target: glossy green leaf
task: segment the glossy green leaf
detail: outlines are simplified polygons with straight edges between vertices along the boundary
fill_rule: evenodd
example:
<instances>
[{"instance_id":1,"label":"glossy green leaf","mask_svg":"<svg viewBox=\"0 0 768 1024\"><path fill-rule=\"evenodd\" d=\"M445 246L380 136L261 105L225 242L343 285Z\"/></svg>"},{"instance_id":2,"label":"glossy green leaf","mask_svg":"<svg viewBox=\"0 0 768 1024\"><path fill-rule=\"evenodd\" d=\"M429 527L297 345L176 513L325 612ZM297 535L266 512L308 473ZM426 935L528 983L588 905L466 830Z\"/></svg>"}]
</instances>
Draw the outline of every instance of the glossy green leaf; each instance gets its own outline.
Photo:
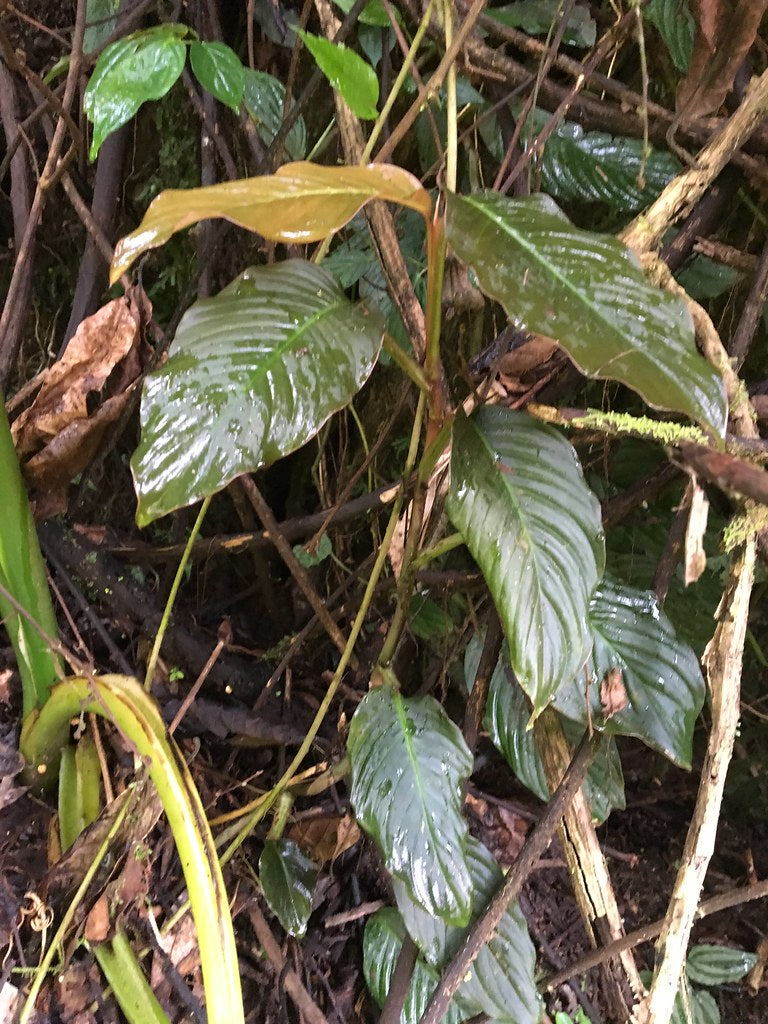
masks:
<instances>
[{"instance_id":1,"label":"glossy green leaf","mask_svg":"<svg viewBox=\"0 0 768 1024\"><path fill-rule=\"evenodd\" d=\"M631 250L614 238L576 229L548 196L538 195L515 200L490 193L465 197L448 194L447 237L457 254L473 268L482 290L502 303L510 317L528 329L556 339L584 374L594 377L619 380L635 390L652 406L684 413L723 436L726 419L726 401L722 380L696 349L691 317L683 301L648 284Z\"/></svg>"},{"instance_id":2,"label":"glossy green leaf","mask_svg":"<svg viewBox=\"0 0 768 1024\"><path fill-rule=\"evenodd\" d=\"M370 992L379 1007L383 1007L389 990L402 943L405 937L405 929L399 913L394 908L384 908L367 919L363 942L363 971ZM418 1024L439 979L439 973L427 964L422 957L417 957L410 985L400 1019L400 1024ZM458 1024L471 1016L470 1011L460 1008L455 998L443 1020L444 1024Z\"/></svg>"},{"instance_id":3,"label":"glossy green leaf","mask_svg":"<svg viewBox=\"0 0 768 1024\"><path fill-rule=\"evenodd\" d=\"M688 0L651 0L643 9L643 18L654 25L659 31L668 49L673 62L677 69L684 72L688 70L693 48L695 29L695 21L690 9Z\"/></svg>"},{"instance_id":4,"label":"glossy green leaf","mask_svg":"<svg viewBox=\"0 0 768 1024\"><path fill-rule=\"evenodd\" d=\"M375 120L378 115L377 105L379 96L378 80L372 67L356 53L342 44L333 43L321 37L299 30L298 34L314 58L318 66L335 90L339 92L354 114L361 119Z\"/></svg>"},{"instance_id":5,"label":"glossy green leaf","mask_svg":"<svg viewBox=\"0 0 768 1024\"><path fill-rule=\"evenodd\" d=\"M0 518L0 583L15 601L32 616L49 638L58 638L58 627L36 530L5 410L3 394L0 389L0 492L3 496L4 511ZM22 716L26 721L33 711L45 704L50 689L61 675L60 659L51 650L48 642L4 595L0 593L0 618L13 648L22 685Z\"/></svg>"},{"instance_id":6,"label":"glossy green leaf","mask_svg":"<svg viewBox=\"0 0 768 1024\"><path fill-rule=\"evenodd\" d=\"M181 74L186 57L186 46L182 39L187 31L186 26L169 24L136 32L106 47L100 55L84 95L83 108L93 125L93 135L89 155L91 161L95 158L102 143L109 135L131 119L145 101L161 98L167 93Z\"/></svg>"},{"instance_id":7,"label":"glossy green leaf","mask_svg":"<svg viewBox=\"0 0 768 1024\"><path fill-rule=\"evenodd\" d=\"M539 162L542 190L561 200L576 202L605 202L615 209L632 212L643 208L655 199L671 179L679 173L681 165L672 155L662 151L652 150L643 162L643 140L610 135L602 132L587 132L577 123L562 122L545 145L543 155ZM638 174L642 168L645 181L643 189L638 184Z\"/></svg>"},{"instance_id":8,"label":"glossy green leaf","mask_svg":"<svg viewBox=\"0 0 768 1024\"><path fill-rule=\"evenodd\" d=\"M546 35L560 23L563 7L561 0L518 0L507 5L488 9L488 15L503 24L520 29L531 35ZM590 13L589 6L576 3L571 9L563 35L563 43L579 47L590 47L594 45L596 36L596 24Z\"/></svg>"},{"instance_id":9,"label":"glossy green leaf","mask_svg":"<svg viewBox=\"0 0 768 1024\"><path fill-rule=\"evenodd\" d=\"M545 803L550 799L550 794L545 772L534 738L533 731L529 729L530 710L503 653L490 680L483 725L488 732L491 740L522 783ZM584 790L594 820L598 823L604 822L614 808L625 808L624 784L621 763L615 742L610 740L603 743L588 772ZM474 637L465 654L465 673L467 678L473 677L480 655L480 643ZM562 723L566 737L575 747L584 732L582 725L563 718Z\"/></svg>"},{"instance_id":10,"label":"glossy green leaf","mask_svg":"<svg viewBox=\"0 0 768 1024\"><path fill-rule=\"evenodd\" d=\"M736 982L744 978L755 965L758 959L755 954L726 946L702 944L692 948L688 955L686 968L690 981L703 985L714 986Z\"/></svg>"},{"instance_id":11,"label":"glossy green leaf","mask_svg":"<svg viewBox=\"0 0 768 1024\"><path fill-rule=\"evenodd\" d=\"M312 911L313 895L317 879L317 867L294 841L286 839L272 840L267 838L259 862L259 878L264 896L270 908L277 917L284 930L290 935L301 937L305 934L307 923Z\"/></svg>"},{"instance_id":12,"label":"glossy green leaf","mask_svg":"<svg viewBox=\"0 0 768 1024\"><path fill-rule=\"evenodd\" d=\"M485 1013L497 1024L536 1024L541 1014L541 1006L534 979L535 951L519 906L515 902L506 911L489 942L482 948L457 993L460 1004L474 1014ZM445 968L466 938L467 928L452 927L429 913L413 901L404 885L395 879L394 889L398 906L407 930L430 964L440 970ZM466 849L472 884L472 923L478 918L503 883L503 876L494 858L482 844L470 836Z\"/></svg>"},{"instance_id":13,"label":"glossy green leaf","mask_svg":"<svg viewBox=\"0 0 768 1024\"><path fill-rule=\"evenodd\" d=\"M344 225L372 198L395 202L413 209L427 219L431 212L431 199L418 180L408 172L392 165L378 164L350 167L332 167L299 162L281 166L275 174L185 190L166 190L153 200L138 229L117 242L109 278L113 284L143 252L163 244L177 231L208 218L223 218L276 242L303 243L322 239Z\"/></svg>"},{"instance_id":14,"label":"glossy green leaf","mask_svg":"<svg viewBox=\"0 0 768 1024\"><path fill-rule=\"evenodd\" d=\"M462 924L467 922L471 905L471 882L464 849L468 836L467 825L461 813L461 787L471 772L473 760L458 728L446 715L439 703L430 697L405 699L389 684L370 691L357 708L350 725L348 744L352 780L350 797L359 823L380 845L388 870L406 884L412 895L430 914Z\"/></svg>"},{"instance_id":15,"label":"glossy green leaf","mask_svg":"<svg viewBox=\"0 0 768 1024\"><path fill-rule=\"evenodd\" d=\"M373 371L384 330L378 314L349 302L328 271L299 259L247 270L216 297L195 303L181 320L167 363L146 378L141 407L141 440L131 462L139 500L137 522L143 526L162 515L218 491L238 475L268 465L307 442L333 413L347 404Z\"/></svg>"},{"instance_id":16,"label":"glossy green leaf","mask_svg":"<svg viewBox=\"0 0 768 1024\"><path fill-rule=\"evenodd\" d=\"M206 42L194 41L190 47L190 63L193 71L200 84L217 99L238 113L243 98L245 69L236 53L228 45L218 41Z\"/></svg>"},{"instance_id":17,"label":"glossy green leaf","mask_svg":"<svg viewBox=\"0 0 768 1024\"><path fill-rule=\"evenodd\" d=\"M267 73L247 68L245 72L243 97L246 109L255 123L256 129L264 145L269 147L278 131L283 120L285 99L285 86L275 77ZM292 160L302 160L306 154L306 129L303 117L299 116L287 135L285 141L285 151Z\"/></svg>"},{"instance_id":18,"label":"glossy green leaf","mask_svg":"<svg viewBox=\"0 0 768 1024\"><path fill-rule=\"evenodd\" d=\"M100 48L107 39L115 30L117 23L117 15L120 5L120 0L87 0L86 11L86 26L83 41L83 53L89 54Z\"/></svg>"},{"instance_id":19,"label":"glossy green leaf","mask_svg":"<svg viewBox=\"0 0 768 1024\"><path fill-rule=\"evenodd\" d=\"M592 643L587 618L590 597L604 569L604 545L598 501L586 485L574 448L560 434L523 413L487 406L470 419L459 417L454 426L450 490L446 510L481 569L492 594L509 642L511 666L537 712L547 705L558 687L577 673L587 657Z\"/></svg>"},{"instance_id":20,"label":"glossy green leaf","mask_svg":"<svg viewBox=\"0 0 768 1024\"><path fill-rule=\"evenodd\" d=\"M596 590L588 613L595 646L587 663L592 720L596 727L612 732L638 737L679 765L690 768L694 724L705 700L705 684L697 659L691 648L678 638L671 623L650 592L640 591L605 578ZM554 705L567 717L585 723L585 673L581 670L555 694ZM600 686L607 674L615 667L620 668L628 702L627 707L605 720L600 700Z\"/></svg>"}]
</instances>

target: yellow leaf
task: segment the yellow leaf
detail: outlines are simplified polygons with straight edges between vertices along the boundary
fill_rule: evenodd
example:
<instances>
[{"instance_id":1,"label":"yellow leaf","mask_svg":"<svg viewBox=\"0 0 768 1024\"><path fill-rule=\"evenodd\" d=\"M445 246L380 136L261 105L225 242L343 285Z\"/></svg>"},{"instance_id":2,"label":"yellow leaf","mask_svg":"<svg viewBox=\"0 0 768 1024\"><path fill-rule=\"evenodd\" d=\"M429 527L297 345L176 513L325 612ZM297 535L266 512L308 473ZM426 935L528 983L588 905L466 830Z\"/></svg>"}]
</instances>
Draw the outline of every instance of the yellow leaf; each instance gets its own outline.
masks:
<instances>
[{"instance_id":1,"label":"yellow leaf","mask_svg":"<svg viewBox=\"0 0 768 1024\"><path fill-rule=\"evenodd\" d=\"M109 278L113 284L143 252L163 244L177 231L206 218L223 218L260 234L269 241L302 243L320 240L343 226L371 199L390 201L412 208L428 219L431 212L431 201L427 192L412 174L394 165L381 164L353 167L329 167L302 161L283 165L274 175L250 178L187 190L165 190L152 202L138 229L120 240L115 250Z\"/></svg>"}]
</instances>

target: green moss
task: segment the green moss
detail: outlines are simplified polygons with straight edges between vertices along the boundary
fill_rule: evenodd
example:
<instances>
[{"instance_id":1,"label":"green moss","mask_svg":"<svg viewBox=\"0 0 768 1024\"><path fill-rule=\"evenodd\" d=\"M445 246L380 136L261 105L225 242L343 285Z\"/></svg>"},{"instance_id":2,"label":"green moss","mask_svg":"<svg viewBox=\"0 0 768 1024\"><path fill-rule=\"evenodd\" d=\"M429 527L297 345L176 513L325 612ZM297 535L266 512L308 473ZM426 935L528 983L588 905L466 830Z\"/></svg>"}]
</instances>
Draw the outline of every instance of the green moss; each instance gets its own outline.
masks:
<instances>
[{"instance_id":1,"label":"green moss","mask_svg":"<svg viewBox=\"0 0 768 1024\"><path fill-rule=\"evenodd\" d=\"M624 413L600 412L592 411L572 422L581 429L595 429L614 436L628 435L640 437L667 445L675 445L685 441L708 445L710 440L701 429L695 426L680 424L675 422L655 420L645 416L637 417Z\"/></svg>"}]
</instances>

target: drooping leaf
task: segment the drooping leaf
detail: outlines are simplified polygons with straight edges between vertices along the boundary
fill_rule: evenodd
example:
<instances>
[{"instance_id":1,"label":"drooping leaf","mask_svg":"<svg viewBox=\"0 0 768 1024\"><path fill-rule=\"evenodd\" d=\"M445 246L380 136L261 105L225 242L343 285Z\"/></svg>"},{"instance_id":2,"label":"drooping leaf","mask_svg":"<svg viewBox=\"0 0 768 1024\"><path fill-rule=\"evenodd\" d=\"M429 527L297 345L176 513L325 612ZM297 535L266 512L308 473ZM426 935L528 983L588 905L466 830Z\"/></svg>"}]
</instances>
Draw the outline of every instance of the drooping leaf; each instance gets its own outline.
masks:
<instances>
[{"instance_id":1,"label":"drooping leaf","mask_svg":"<svg viewBox=\"0 0 768 1024\"><path fill-rule=\"evenodd\" d=\"M643 18L654 25L659 31L668 49L673 62L677 69L684 72L688 70L692 54L695 31L695 21L690 9L688 0L651 0L643 9Z\"/></svg>"},{"instance_id":2,"label":"drooping leaf","mask_svg":"<svg viewBox=\"0 0 768 1024\"><path fill-rule=\"evenodd\" d=\"M403 698L389 683L368 693L356 710L350 726L348 745L352 779L351 801L360 825L378 842L390 872L405 883L414 898L431 914L459 924L467 923L471 903L471 882L464 849L468 836L467 825L461 814L461 786L472 770L472 758L460 732L433 697Z\"/></svg>"},{"instance_id":3,"label":"drooping leaf","mask_svg":"<svg viewBox=\"0 0 768 1024\"><path fill-rule=\"evenodd\" d=\"M221 217L276 242L300 243L319 240L343 226L371 199L391 201L414 209L426 218L430 215L431 198L415 177L401 168L384 164L350 167L332 167L299 162L281 166L274 175L239 180L188 190L166 190L153 200L138 229L117 242L109 279L114 283L142 253L165 243L174 233L203 219Z\"/></svg>"},{"instance_id":4,"label":"drooping leaf","mask_svg":"<svg viewBox=\"0 0 768 1024\"><path fill-rule=\"evenodd\" d=\"M492 741L521 782L545 803L550 799L550 794L545 771L535 743L533 731L529 729L530 711L523 694L512 673L505 652L499 660L490 680L484 719L484 725ZM621 763L615 742L610 740L602 744L585 780L584 791L594 819L598 824L604 822L614 808L625 808L624 784ZM478 638L472 638L465 655L465 675L467 679L473 677L481 650ZM583 725L563 718L561 722L567 739L575 746L582 737Z\"/></svg>"},{"instance_id":5,"label":"drooping leaf","mask_svg":"<svg viewBox=\"0 0 768 1024\"><path fill-rule=\"evenodd\" d=\"M317 867L296 843L288 839L271 840L267 839L259 861L259 879L265 899L287 933L301 938L305 933L306 926L312 911L313 894L317 879Z\"/></svg>"},{"instance_id":6,"label":"drooping leaf","mask_svg":"<svg viewBox=\"0 0 768 1024\"><path fill-rule=\"evenodd\" d=\"M742 950L725 946L701 944L691 948L687 958L686 970L691 981L701 985L716 986L735 982L744 978L755 965L758 959L755 954Z\"/></svg>"},{"instance_id":7,"label":"drooping leaf","mask_svg":"<svg viewBox=\"0 0 768 1024\"><path fill-rule=\"evenodd\" d=\"M594 647L586 666L593 724L610 732L636 736L681 766L690 767L694 723L704 703L705 685L698 662L691 648L678 638L671 623L651 593L636 590L606 578L599 584L591 603L589 619L594 638ZM586 723L584 672L579 672L555 694L554 705L567 717ZM599 695L601 683L613 668L620 669L628 705L605 721Z\"/></svg>"},{"instance_id":8,"label":"drooping leaf","mask_svg":"<svg viewBox=\"0 0 768 1024\"><path fill-rule=\"evenodd\" d=\"M680 163L668 152L651 150L644 162L642 140L610 135L603 132L585 132L581 125L562 121L546 144L539 164L542 190L563 201L605 202L615 209L631 212L641 209L655 199L666 185L680 170ZM638 174L642 168L645 182L643 189L638 184Z\"/></svg>"},{"instance_id":9,"label":"drooping leaf","mask_svg":"<svg viewBox=\"0 0 768 1024\"><path fill-rule=\"evenodd\" d=\"M100 55L84 94L83 109L94 126L89 156L91 160L95 159L101 145L106 138L133 117L144 102L160 98L166 94L181 74L186 56L186 45L182 40L187 31L184 25L166 24L134 33L106 47Z\"/></svg>"},{"instance_id":10,"label":"drooping leaf","mask_svg":"<svg viewBox=\"0 0 768 1024\"><path fill-rule=\"evenodd\" d=\"M460 257L472 267L483 290L504 305L508 315L530 330L556 339L587 376L619 380L635 390L652 406L682 412L723 435L726 417L726 402L722 380L696 349L691 317L683 301L648 284L631 250L614 238L576 229L548 196L538 195L514 200L490 193L465 197L448 194L447 238Z\"/></svg>"},{"instance_id":11,"label":"drooping leaf","mask_svg":"<svg viewBox=\"0 0 768 1024\"><path fill-rule=\"evenodd\" d=\"M278 79L267 73L247 68L245 72L243 99L248 113L255 123L256 129L264 145L269 147L278 131L283 119L285 96L285 87ZM300 161L306 154L306 129L303 117L299 116L287 135L285 141L285 149L291 160Z\"/></svg>"},{"instance_id":12,"label":"drooping leaf","mask_svg":"<svg viewBox=\"0 0 768 1024\"><path fill-rule=\"evenodd\" d=\"M87 0L86 13L86 26L83 41L83 53L89 54L100 48L114 31L117 23L117 15L120 5L120 0Z\"/></svg>"},{"instance_id":13,"label":"drooping leaf","mask_svg":"<svg viewBox=\"0 0 768 1024\"><path fill-rule=\"evenodd\" d=\"M228 106L237 113L243 99L245 69L236 53L228 45L218 41L207 42L195 41L190 45L190 63L193 71L200 84L218 100Z\"/></svg>"},{"instance_id":14,"label":"drooping leaf","mask_svg":"<svg viewBox=\"0 0 768 1024\"><path fill-rule=\"evenodd\" d=\"M341 44L332 42L321 37L299 30L298 33L333 88L339 92L354 114L359 118L375 120L378 115L377 106L379 95L378 79L370 65L352 50Z\"/></svg>"},{"instance_id":15,"label":"drooping leaf","mask_svg":"<svg viewBox=\"0 0 768 1024\"><path fill-rule=\"evenodd\" d=\"M516 0L505 6L488 9L489 16L508 26L518 28L531 35L548 34L559 22L562 15L563 6L560 0ZM563 36L563 43L579 47L590 47L594 45L596 34L596 24L590 13L588 6L576 3L571 9Z\"/></svg>"},{"instance_id":16,"label":"drooping leaf","mask_svg":"<svg viewBox=\"0 0 768 1024\"><path fill-rule=\"evenodd\" d=\"M136 520L142 525L221 489L236 476L269 464L307 442L333 413L347 404L368 377L377 359L384 327L376 312L351 304L325 269L297 259L269 266L249 268L216 297L195 303L182 319L165 365L147 377L141 401L141 441L131 461L139 502Z\"/></svg>"},{"instance_id":17,"label":"drooping leaf","mask_svg":"<svg viewBox=\"0 0 768 1024\"><path fill-rule=\"evenodd\" d=\"M399 913L393 908L383 908L369 918L366 923L363 942L363 972L370 992L379 1007L383 1007L387 997L405 933L405 929ZM421 958L417 957L409 988L400 1018L400 1024L418 1024L439 979L439 973ZM457 996L452 1002L443 1020L445 1024L458 1024L472 1016L468 1010L460 1008Z\"/></svg>"},{"instance_id":18,"label":"drooping leaf","mask_svg":"<svg viewBox=\"0 0 768 1024\"><path fill-rule=\"evenodd\" d=\"M534 979L535 951L519 906L515 902L506 911L489 942L482 948L457 992L460 1004L474 1014L485 1013L497 1024L536 1024L541 1014L541 1006ZM405 926L429 964L443 970L466 938L467 929L454 927L428 913L413 900L403 884L394 880L394 892ZM472 923L478 918L502 884L503 876L494 858L482 844L470 836L466 849L472 884Z\"/></svg>"},{"instance_id":19,"label":"drooping leaf","mask_svg":"<svg viewBox=\"0 0 768 1024\"><path fill-rule=\"evenodd\" d=\"M450 492L446 510L481 569L495 601L509 642L511 666L538 713L551 699L557 688L580 670L590 650L591 640L587 619L589 600L604 567L604 545L598 501L587 487L574 448L560 434L523 413L487 406L470 419L458 418L454 426Z\"/></svg>"}]
</instances>

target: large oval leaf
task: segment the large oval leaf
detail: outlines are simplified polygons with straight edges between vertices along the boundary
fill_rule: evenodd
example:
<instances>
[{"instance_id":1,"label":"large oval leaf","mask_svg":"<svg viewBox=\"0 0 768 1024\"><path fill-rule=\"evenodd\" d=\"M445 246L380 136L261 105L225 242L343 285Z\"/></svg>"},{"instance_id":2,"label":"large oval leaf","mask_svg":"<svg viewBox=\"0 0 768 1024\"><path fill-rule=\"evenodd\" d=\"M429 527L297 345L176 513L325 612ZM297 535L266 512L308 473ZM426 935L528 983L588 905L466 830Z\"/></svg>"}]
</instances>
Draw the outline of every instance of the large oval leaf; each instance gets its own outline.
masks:
<instances>
[{"instance_id":1,"label":"large oval leaf","mask_svg":"<svg viewBox=\"0 0 768 1024\"><path fill-rule=\"evenodd\" d=\"M360 824L380 845L389 871L406 884L414 899L431 914L459 924L466 924L471 908L471 881L464 851L468 836L467 825L461 813L461 786L472 770L472 757L458 728L446 715L439 703L430 697L405 699L389 684L370 691L358 707L350 725L348 748L351 766L351 801Z\"/></svg>"},{"instance_id":2,"label":"large oval leaf","mask_svg":"<svg viewBox=\"0 0 768 1024\"><path fill-rule=\"evenodd\" d=\"M287 934L303 937L312 909L313 895L317 879L317 867L294 841L287 839L266 839L259 862L259 879L265 899Z\"/></svg>"},{"instance_id":3,"label":"large oval leaf","mask_svg":"<svg viewBox=\"0 0 768 1024\"><path fill-rule=\"evenodd\" d=\"M636 736L681 766L690 768L694 723L704 703L705 684L696 656L690 647L678 638L671 623L651 593L628 587L606 578L595 592L588 615L595 641L592 654L587 664L592 722L610 732ZM586 722L585 679L583 671L558 690L553 703L563 714L582 723ZM601 684L613 668L620 669L628 704L605 721L600 699Z\"/></svg>"},{"instance_id":4,"label":"large oval leaf","mask_svg":"<svg viewBox=\"0 0 768 1024\"><path fill-rule=\"evenodd\" d=\"M393 165L381 164L353 167L329 167L302 162L284 165L273 175L233 181L189 190L166 190L154 199L137 230L121 239L115 250L110 272L112 284L125 272L141 253L165 243L175 232L206 218L223 218L273 241L297 243L319 240L343 226L371 199L391 201L415 209L426 218L431 214L430 196L412 174Z\"/></svg>"},{"instance_id":5,"label":"large oval leaf","mask_svg":"<svg viewBox=\"0 0 768 1024\"><path fill-rule=\"evenodd\" d=\"M484 1013L499 1024L536 1024L541 1014L541 1006L534 979L535 950L529 936L526 923L516 902L506 911L489 942L482 948L457 992L460 1005L469 1009L473 1015ZM395 880L394 889L399 909L407 930L430 964L442 970L466 939L467 930L450 926L426 912L410 898L405 886ZM467 858L472 880L472 922L478 918L502 884L502 873L490 852L471 836L467 845Z\"/></svg>"},{"instance_id":6,"label":"large oval leaf","mask_svg":"<svg viewBox=\"0 0 768 1024\"><path fill-rule=\"evenodd\" d=\"M757 955L740 949L724 946L708 944L702 944L691 948L687 958L686 969L689 979L697 984L714 986L732 983L744 978L758 961Z\"/></svg>"},{"instance_id":7,"label":"large oval leaf","mask_svg":"<svg viewBox=\"0 0 768 1024\"><path fill-rule=\"evenodd\" d=\"M214 298L196 303L183 317L166 364L146 378L141 409L141 441L131 461L139 499L137 522L143 526L160 516L219 490L240 474L271 463L310 440L332 413L347 404L370 374L377 358L384 330L379 314L351 304L327 270L297 259L266 267L250 268Z\"/></svg>"},{"instance_id":8,"label":"large oval leaf","mask_svg":"<svg viewBox=\"0 0 768 1024\"><path fill-rule=\"evenodd\" d=\"M666 185L680 170L680 164L670 153L654 150L645 155L642 139L615 137L603 132L585 133L581 125L563 121L546 143L540 163L542 190L562 200L584 202L606 202L619 211L636 211L654 200ZM638 174L643 169L644 187L638 186Z\"/></svg>"},{"instance_id":9,"label":"large oval leaf","mask_svg":"<svg viewBox=\"0 0 768 1024\"><path fill-rule=\"evenodd\" d=\"M522 783L545 803L551 798L543 764L536 745L533 732L528 726L530 711L522 691L515 679L506 657L502 654L491 677L486 704L484 723L491 740ZM599 824L605 821L613 809L625 807L624 782L620 758L615 742L611 739L603 742L589 769L584 785L584 792L594 820ZM468 678L479 660L481 647L478 638L473 638L465 654L465 672ZM565 718L561 719L566 738L575 746L581 738L584 726Z\"/></svg>"},{"instance_id":10,"label":"large oval leaf","mask_svg":"<svg viewBox=\"0 0 768 1024\"><path fill-rule=\"evenodd\" d=\"M109 135L131 119L145 101L160 98L166 94L181 74L186 57L186 46L181 37L187 33L186 26L169 24L148 29L132 34L106 47L99 57L83 98L83 109L93 124L93 135L88 159L94 160L101 145Z\"/></svg>"},{"instance_id":11,"label":"large oval leaf","mask_svg":"<svg viewBox=\"0 0 768 1024\"><path fill-rule=\"evenodd\" d=\"M614 238L576 229L548 196L539 195L513 200L491 193L466 197L447 196L447 238L460 257L473 267L482 289L502 304L510 317L531 330L556 339L582 371L589 376L622 381L637 392L653 407L682 412L713 429L719 437L724 433L727 412L723 381L696 349L691 317L683 301L648 284L631 250Z\"/></svg>"},{"instance_id":12,"label":"large oval leaf","mask_svg":"<svg viewBox=\"0 0 768 1024\"><path fill-rule=\"evenodd\" d=\"M592 643L587 618L590 597L604 569L604 545L598 501L586 485L574 448L559 433L522 413L487 406L471 419L458 418L454 427L450 491L446 509L481 569L492 594L509 642L511 666L538 713L550 700L558 687L581 670Z\"/></svg>"},{"instance_id":13,"label":"large oval leaf","mask_svg":"<svg viewBox=\"0 0 768 1024\"><path fill-rule=\"evenodd\" d=\"M367 920L363 940L363 971L370 992L379 1007L383 1007L387 997L405 934L405 928L398 912L393 908L383 908ZM421 958L417 957L408 991L400 1018L400 1024L418 1024L439 980L439 973ZM459 1024L473 1015L467 1008L460 1008L458 998L452 1002L442 1024Z\"/></svg>"}]
</instances>

